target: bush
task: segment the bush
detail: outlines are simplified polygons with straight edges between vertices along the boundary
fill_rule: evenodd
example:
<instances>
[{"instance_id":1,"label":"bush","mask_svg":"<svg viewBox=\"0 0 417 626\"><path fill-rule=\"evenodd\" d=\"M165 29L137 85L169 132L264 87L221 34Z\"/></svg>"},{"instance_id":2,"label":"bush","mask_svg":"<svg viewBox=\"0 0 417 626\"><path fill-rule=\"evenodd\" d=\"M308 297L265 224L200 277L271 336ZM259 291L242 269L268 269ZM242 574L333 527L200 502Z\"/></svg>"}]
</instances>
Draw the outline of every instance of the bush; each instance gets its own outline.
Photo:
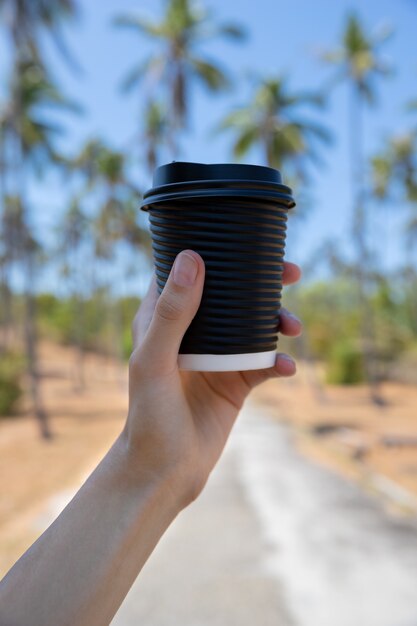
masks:
<instances>
[{"instance_id":1,"label":"bush","mask_svg":"<svg viewBox=\"0 0 417 626\"><path fill-rule=\"evenodd\" d=\"M132 336L130 328L124 328L123 330L122 341L122 354L125 360L128 360L131 355L133 349L133 345Z\"/></svg>"},{"instance_id":2,"label":"bush","mask_svg":"<svg viewBox=\"0 0 417 626\"><path fill-rule=\"evenodd\" d=\"M19 401L22 395L21 377L23 372L24 365L23 360L20 356L12 353L5 353L0 358L0 416L12 415L16 410Z\"/></svg>"},{"instance_id":3,"label":"bush","mask_svg":"<svg viewBox=\"0 0 417 626\"><path fill-rule=\"evenodd\" d=\"M410 345L406 351L398 358L394 361L391 362L388 372L389 378L398 382L408 384L417 385L417 342Z\"/></svg>"},{"instance_id":4,"label":"bush","mask_svg":"<svg viewBox=\"0 0 417 626\"><path fill-rule=\"evenodd\" d=\"M335 344L330 352L329 358L327 364L327 372L326 379L329 384L353 385L361 383L365 381L365 377L363 357L361 352L354 342L347 340Z\"/></svg>"},{"instance_id":5,"label":"bush","mask_svg":"<svg viewBox=\"0 0 417 626\"><path fill-rule=\"evenodd\" d=\"M128 297L120 300L119 303L121 315L122 327L122 353L125 359L128 360L133 350L132 331L131 329L133 320L140 303L140 300L136 297Z\"/></svg>"},{"instance_id":6,"label":"bush","mask_svg":"<svg viewBox=\"0 0 417 626\"><path fill-rule=\"evenodd\" d=\"M314 283L299 291L297 306L293 308L304 323L310 356L318 360L327 362L335 344L339 345L345 339L341 337L341 332L346 337L359 337L360 317L353 288L350 283L334 281L330 283ZM291 308L291 303L287 299L285 305Z\"/></svg>"}]
</instances>

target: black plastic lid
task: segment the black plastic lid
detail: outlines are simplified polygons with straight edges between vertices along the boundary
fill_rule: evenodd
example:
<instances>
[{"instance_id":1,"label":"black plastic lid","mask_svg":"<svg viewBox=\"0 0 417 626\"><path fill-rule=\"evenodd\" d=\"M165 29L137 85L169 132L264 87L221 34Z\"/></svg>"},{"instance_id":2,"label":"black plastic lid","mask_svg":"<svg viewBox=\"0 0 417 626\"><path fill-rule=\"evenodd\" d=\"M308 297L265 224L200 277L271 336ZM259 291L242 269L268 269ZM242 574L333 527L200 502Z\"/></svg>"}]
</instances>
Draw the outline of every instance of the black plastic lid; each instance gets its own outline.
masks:
<instances>
[{"instance_id":1,"label":"black plastic lid","mask_svg":"<svg viewBox=\"0 0 417 626\"><path fill-rule=\"evenodd\" d=\"M210 202L211 197L215 203L215 198L249 198L256 202L265 201L284 206L289 209L295 205L291 189L282 183L281 175L278 170L264 166L244 164L207 164L183 162L174 162L156 168L153 179L153 187L144 194L140 209L147 211L153 206L163 203L183 202L201 197Z\"/></svg>"},{"instance_id":2,"label":"black plastic lid","mask_svg":"<svg viewBox=\"0 0 417 626\"><path fill-rule=\"evenodd\" d=\"M282 184L282 178L279 171L270 167L247 164L209 164L185 162L175 162L158 167L155 171L153 178L153 187L160 187L166 185L196 181L208 181L235 180L265 182L275 184Z\"/></svg>"}]
</instances>

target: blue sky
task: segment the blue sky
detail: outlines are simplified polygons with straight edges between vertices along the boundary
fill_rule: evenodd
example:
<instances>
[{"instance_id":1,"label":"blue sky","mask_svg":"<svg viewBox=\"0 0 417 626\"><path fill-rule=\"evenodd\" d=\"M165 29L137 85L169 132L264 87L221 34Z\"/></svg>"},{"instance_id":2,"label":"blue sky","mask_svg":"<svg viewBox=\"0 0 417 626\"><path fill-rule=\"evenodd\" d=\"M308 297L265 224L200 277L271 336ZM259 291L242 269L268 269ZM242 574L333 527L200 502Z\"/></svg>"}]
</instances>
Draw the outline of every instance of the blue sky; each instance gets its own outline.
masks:
<instances>
[{"instance_id":1,"label":"blue sky","mask_svg":"<svg viewBox=\"0 0 417 626\"><path fill-rule=\"evenodd\" d=\"M218 40L205 46L204 52L220 62L236 76L236 90L232 93L213 98L197 88L191 94L191 121L181 156L183 160L210 162L232 161L230 136L213 136L212 130L225 113L234 105L244 103L248 95L247 77L252 71L264 75L285 74L294 89L315 89L320 87L330 75L330 70L317 60L319 51L332 48L338 43L345 16L354 8L368 28L390 23L395 33L384 48L384 55L395 69L393 75L378 86L378 106L366 113L365 145L369 155L376 150L387 135L409 128L417 119L405 111L404 106L408 100L417 98L417 47L416 40L417 2L410 0L315 0L256 0L208 0L204 3L213 10L219 21L238 21L249 30L248 41L243 45ZM158 0L129 1L125 0L81 0L81 17L78 23L65 30L69 46L83 68L82 75L74 74L61 62L55 48L46 40L44 44L56 76L63 90L81 103L86 111L84 117L66 118L67 132L60 142L71 153L89 136L101 135L117 147L127 146L139 129L139 92L126 97L118 88L121 78L130 67L152 50L152 43L130 32L112 27L111 18L118 13L138 11L156 16L162 5ZM305 265L315 249L326 239L348 242L350 204L348 147L349 139L347 130L349 93L346 85L340 85L331 95L325 112L311 116L328 124L334 136L333 146L322 150L323 164L311 170L313 206L306 222L290 225L291 234L287 250L288 257ZM371 235L388 269L401 261L400 229L406 207L391 206L384 210L374 208L371 218ZM38 228L46 238L65 202L66 184L50 177L32 188L33 199L42 206L36 217ZM0 44L1 71L3 78L7 52L3 40ZM137 169L138 182L144 187L150 186L149 177ZM261 155L255 152L246 160L253 163L261 162Z\"/></svg>"}]
</instances>

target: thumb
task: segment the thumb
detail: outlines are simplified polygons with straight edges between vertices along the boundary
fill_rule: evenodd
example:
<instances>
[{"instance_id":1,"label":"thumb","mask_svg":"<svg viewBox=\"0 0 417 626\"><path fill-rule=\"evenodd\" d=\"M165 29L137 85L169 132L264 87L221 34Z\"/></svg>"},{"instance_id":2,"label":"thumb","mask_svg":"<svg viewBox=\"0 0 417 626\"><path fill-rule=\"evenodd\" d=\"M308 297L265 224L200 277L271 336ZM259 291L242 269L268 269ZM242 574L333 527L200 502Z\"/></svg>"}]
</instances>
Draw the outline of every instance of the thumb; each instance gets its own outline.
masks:
<instances>
[{"instance_id":1,"label":"thumb","mask_svg":"<svg viewBox=\"0 0 417 626\"><path fill-rule=\"evenodd\" d=\"M171 372L176 367L179 349L183 337L199 307L203 290L205 269L203 258L192 250L184 250L176 258L163 290L156 303L155 309L141 349L141 356L148 370L157 373Z\"/></svg>"}]
</instances>

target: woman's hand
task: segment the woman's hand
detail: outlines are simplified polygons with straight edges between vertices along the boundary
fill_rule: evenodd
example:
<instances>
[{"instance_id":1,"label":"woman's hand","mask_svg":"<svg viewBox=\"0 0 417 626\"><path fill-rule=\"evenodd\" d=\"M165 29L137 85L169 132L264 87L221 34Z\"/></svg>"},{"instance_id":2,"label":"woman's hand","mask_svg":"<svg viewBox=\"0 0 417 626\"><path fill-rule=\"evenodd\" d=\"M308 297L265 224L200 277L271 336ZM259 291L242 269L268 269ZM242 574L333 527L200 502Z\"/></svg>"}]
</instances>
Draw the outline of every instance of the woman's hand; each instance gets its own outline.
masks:
<instances>
[{"instance_id":1,"label":"woman's hand","mask_svg":"<svg viewBox=\"0 0 417 626\"><path fill-rule=\"evenodd\" d=\"M295 373L295 362L285 354L277 354L275 366L268 369L237 372L207 372L179 371L177 364L178 353L182 338L198 309L203 289L205 267L202 259L195 251L187 250L177 256L169 277L159 299L155 276L133 322L134 350L130 359L129 398L129 413L123 435L127 444L129 459L132 469L137 465L143 473L144 466L153 478L161 478L168 481L175 497L180 499L180 507L184 507L200 493L223 449L233 425L246 397L255 386L271 377L290 376ZM301 322L285 310L281 310L280 331L287 336L298 336L301 331ZM285 262L283 284L290 284L299 280L300 271L297 265Z\"/></svg>"},{"instance_id":2,"label":"woman's hand","mask_svg":"<svg viewBox=\"0 0 417 626\"><path fill-rule=\"evenodd\" d=\"M293 375L296 365L282 355L278 356L275 367L265 371L212 373L180 372L177 367L178 352L182 338L199 306L204 280L204 263L195 252L187 251L179 255L162 294L158 299L154 281L134 321L135 348L130 363L130 404L128 418L124 429L104 458L56 520L19 560L0 584L0 624L43 626L53 621L54 625L99 626L110 623L132 584L162 535L181 509L198 495L220 455L243 401L253 387L269 377ZM301 324L284 311L281 317L281 331L288 335L298 335ZM300 275L297 267L287 263L283 282L295 282Z\"/></svg>"}]
</instances>

